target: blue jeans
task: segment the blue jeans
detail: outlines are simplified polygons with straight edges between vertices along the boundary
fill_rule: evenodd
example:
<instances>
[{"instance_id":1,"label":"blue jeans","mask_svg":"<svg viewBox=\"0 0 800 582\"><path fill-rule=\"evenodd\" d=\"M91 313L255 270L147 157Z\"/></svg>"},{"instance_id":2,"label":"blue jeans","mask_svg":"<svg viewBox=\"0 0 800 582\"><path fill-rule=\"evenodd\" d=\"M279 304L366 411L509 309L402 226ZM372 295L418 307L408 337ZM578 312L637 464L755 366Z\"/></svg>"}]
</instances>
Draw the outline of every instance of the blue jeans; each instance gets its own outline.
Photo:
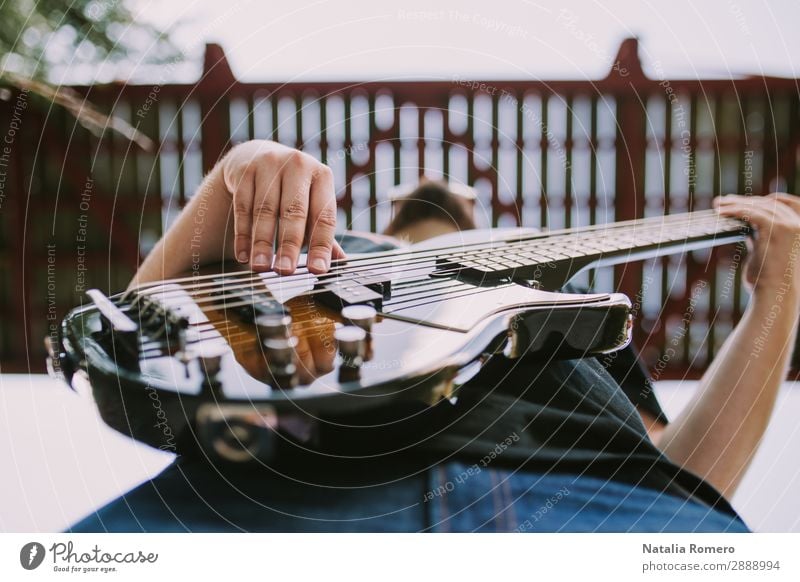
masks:
<instances>
[{"instance_id":1,"label":"blue jeans","mask_svg":"<svg viewBox=\"0 0 800 582\"><path fill-rule=\"evenodd\" d=\"M263 469L256 475L242 471L222 474L194 461L179 461L157 476L72 527L71 532L123 531L196 532L245 531L272 532L727 532L748 532L747 527L738 517L712 509L700 503L601 478L566 474L542 474L493 468L459 462L448 462L420 472L370 475L375 485L358 486L360 475L344 475L340 485L305 483Z\"/></svg>"}]
</instances>

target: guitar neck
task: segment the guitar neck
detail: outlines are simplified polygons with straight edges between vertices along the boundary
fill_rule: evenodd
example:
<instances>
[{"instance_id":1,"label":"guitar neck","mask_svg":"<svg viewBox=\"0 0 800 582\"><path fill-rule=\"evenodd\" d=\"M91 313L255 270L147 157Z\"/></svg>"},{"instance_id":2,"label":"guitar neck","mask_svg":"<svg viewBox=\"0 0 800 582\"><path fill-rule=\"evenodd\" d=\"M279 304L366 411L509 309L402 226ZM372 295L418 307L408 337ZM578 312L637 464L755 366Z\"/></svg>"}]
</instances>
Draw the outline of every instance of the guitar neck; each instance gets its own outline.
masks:
<instances>
[{"instance_id":1,"label":"guitar neck","mask_svg":"<svg viewBox=\"0 0 800 582\"><path fill-rule=\"evenodd\" d=\"M584 256L607 265L637 259L649 258L726 244L743 240L750 231L745 222L735 219L723 217L711 210L641 219L570 230L551 234L553 244L568 244L584 251Z\"/></svg>"},{"instance_id":2,"label":"guitar neck","mask_svg":"<svg viewBox=\"0 0 800 582\"><path fill-rule=\"evenodd\" d=\"M474 251L446 256L445 260L456 263L463 274L480 277L485 280L506 278L535 280L542 289L555 290L561 287L580 271L588 267L613 265L742 241L750 230L741 220L723 217L713 210L709 210L547 232L528 237L507 239L500 245L478 253Z\"/></svg>"}]
</instances>

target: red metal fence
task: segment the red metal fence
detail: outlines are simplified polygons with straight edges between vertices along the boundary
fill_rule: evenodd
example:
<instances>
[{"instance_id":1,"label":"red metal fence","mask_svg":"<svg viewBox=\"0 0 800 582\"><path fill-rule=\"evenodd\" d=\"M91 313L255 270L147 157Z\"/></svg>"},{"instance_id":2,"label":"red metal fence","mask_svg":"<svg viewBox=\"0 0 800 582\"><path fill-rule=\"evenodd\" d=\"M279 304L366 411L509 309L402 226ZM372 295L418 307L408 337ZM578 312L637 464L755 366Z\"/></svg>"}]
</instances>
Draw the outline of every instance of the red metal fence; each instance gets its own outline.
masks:
<instances>
[{"instance_id":1,"label":"red metal fence","mask_svg":"<svg viewBox=\"0 0 800 582\"><path fill-rule=\"evenodd\" d=\"M731 191L757 194L776 189L798 193L799 119L798 80L757 77L717 80L670 80L646 78L638 59L636 39L623 42L609 77L595 81L477 81L459 77L437 82L374 82L242 83L235 79L219 46L207 45L203 76L196 84L113 85L75 88L92 102L130 121L160 144L157 152L145 153L110 132L99 140L81 128L63 111L32 103L19 114L21 94L0 102L0 131L18 121L5 165L0 157L0 171L11 170L0 186L0 318L0 359L4 370L41 370L41 338L90 285L120 290L165 224L197 186L202 176L231 145L251 138L269 138L300 148L330 164L334 170L342 222L357 230L381 230L388 220L386 192L393 185L417 180L419 176L442 177L474 185L480 194L478 223L485 226L519 225L556 228L706 208L715 194ZM731 248L596 271L585 277L598 287L615 287L634 298L637 312L636 340L658 378L700 374L740 314L746 298L729 263L738 254Z\"/></svg>"}]
</instances>

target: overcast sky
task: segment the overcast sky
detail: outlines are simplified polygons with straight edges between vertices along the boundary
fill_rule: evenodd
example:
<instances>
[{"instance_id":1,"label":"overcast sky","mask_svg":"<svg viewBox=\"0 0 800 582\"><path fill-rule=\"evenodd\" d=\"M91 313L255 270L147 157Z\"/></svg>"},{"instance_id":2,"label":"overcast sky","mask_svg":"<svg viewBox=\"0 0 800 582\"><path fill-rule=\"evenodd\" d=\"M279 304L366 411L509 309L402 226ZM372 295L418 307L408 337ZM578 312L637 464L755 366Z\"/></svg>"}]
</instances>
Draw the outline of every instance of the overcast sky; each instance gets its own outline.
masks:
<instances>
[{"instance_id":1,"label":"overcast sky","mask_svg":"<svg viewBox=\"0 0 800 582\"><path fill-rule=\"evenodd\" d=\"M621 39L637 35L641 40L640 52L647 71L657 77L656 63L667 77L703 77L753 73L796 77L800 68L800 3L795 0L607 1L601 3L591 0L559 2L516 0L406 1L402 2L309 0L270 2L259 0L131 0L139 17L173 30L176 43L194 59L178 74L186 78L198 74L203 43L211 41L223 44L238 78L249 80L420 78L451 78L455 74L487 78L600 78L607 73ZM131 73L138 78L143 70Z\"/></svg>"}]
</instances>

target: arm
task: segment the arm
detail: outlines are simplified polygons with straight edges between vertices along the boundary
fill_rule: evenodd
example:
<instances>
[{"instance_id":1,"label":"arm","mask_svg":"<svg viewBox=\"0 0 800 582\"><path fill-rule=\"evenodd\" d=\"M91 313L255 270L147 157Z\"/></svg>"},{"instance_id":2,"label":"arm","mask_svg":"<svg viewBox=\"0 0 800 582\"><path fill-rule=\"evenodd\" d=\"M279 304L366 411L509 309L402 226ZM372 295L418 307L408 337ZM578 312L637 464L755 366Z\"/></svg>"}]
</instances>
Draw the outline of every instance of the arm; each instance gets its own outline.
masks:
<instances>
[{"instance_id":1,"label":"arm","mask_svg":"<svg viewBox=\"0 0 800 582\"><path fill-rule=\"evenodd\" d=\"M702 378L697 393L678 418L667 426L660 439L659 446L676 463L698 474L727 496L734 493L758 446L768 424L780 384L785 377L795 341L800 303L800 199L783 193L763 197L727 196L714 201L721 215L747 219L756 230L745 272L745 280L752 292L751 300L742 319Z\"/></svg>"},{"instance_id":2,"label":"arm","mask_svg":"<svg viewBox=\"0 0 800 582\"><path fill-rule=\"evenodd\" d=\"M324 274L328 269L332 258L343 258L344 254L334 239L336 208L332 174L329 168L306 154L273 142L258 140L235 146L208 174L191 200L143 263L132 281L131 286L177 276L200 265L234 259L256 271L273 269L282 274L292 273L296 268L300 250L305 241L308 245L308 267L311 272Z\"/></svg>"}]
</instances>

